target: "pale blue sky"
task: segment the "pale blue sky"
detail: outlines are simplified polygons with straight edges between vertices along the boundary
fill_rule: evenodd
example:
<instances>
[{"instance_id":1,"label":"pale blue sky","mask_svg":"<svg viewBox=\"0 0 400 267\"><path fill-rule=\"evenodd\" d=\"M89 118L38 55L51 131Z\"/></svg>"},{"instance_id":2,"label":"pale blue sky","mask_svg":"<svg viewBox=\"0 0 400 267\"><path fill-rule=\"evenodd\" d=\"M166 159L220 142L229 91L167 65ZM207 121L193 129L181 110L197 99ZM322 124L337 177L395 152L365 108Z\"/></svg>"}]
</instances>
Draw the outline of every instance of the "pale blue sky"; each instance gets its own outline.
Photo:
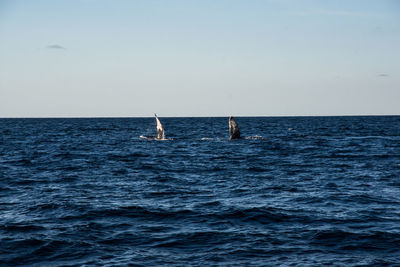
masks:
<instances>
[{"instance_id":1,"label":"pale blue sky","mask_svg":"<svg viewBox=\"0 0 400 267\"><path fill-rule=\"evenodd\" d=\"M161 116L217 116L240 115L244 116L309 115L365 115L400 114L400 0L353 1L238 0L158 1L98 0L64 1L42 0L33 1L13 0L8 1L0 0L0 117L152 116L155 111Z\"/></svg>"}]
</instances>

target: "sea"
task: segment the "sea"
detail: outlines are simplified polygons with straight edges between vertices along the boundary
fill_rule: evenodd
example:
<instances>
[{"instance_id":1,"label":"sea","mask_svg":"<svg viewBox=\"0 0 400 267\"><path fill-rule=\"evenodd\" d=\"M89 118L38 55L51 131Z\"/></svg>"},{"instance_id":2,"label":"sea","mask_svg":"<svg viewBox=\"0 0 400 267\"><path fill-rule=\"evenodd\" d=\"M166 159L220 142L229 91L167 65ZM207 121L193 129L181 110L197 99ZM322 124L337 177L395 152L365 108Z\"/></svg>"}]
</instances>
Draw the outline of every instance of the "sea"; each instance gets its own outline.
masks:
<instances>
[{"instance_id":1,"label":"sea","mask_svg":"<svg viewBox=\"0 0 400 267\"><path fill-rule=\"evenodd\" d=\"M274 117L240 117L236 117L243 139L229 140L228 117L159 118L164 126L167 140L155 140L150 137L157 135L155 118L20 118L0 119L0 266L400 266L400 116Z\"/></svg>"}]
</instances>

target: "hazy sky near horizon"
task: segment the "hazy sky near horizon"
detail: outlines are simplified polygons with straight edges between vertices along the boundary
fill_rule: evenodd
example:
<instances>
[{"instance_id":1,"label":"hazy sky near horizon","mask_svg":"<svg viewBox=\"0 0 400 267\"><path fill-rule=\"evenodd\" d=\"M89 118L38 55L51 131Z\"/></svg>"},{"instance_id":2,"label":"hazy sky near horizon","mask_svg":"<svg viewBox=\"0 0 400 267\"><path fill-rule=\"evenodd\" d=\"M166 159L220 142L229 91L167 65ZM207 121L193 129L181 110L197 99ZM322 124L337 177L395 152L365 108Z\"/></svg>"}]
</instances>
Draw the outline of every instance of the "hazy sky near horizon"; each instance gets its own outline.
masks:
<instances>
[{"instance_id":1,"label":"hazy sky near horizon","mask_svg":"<svg viewBox=\"0 0 400 267\"><path fill-rule=\"evenodd\" d=\"M400 115L400 0L315 1L311 0L197 0L145 0L141 1L115 0L80 0L62 1L40 0L0 0L0 117L152 116L155 111L161 116L222 116L235 115L250 116L303 115Z\"/></svg>"}]
</instances>

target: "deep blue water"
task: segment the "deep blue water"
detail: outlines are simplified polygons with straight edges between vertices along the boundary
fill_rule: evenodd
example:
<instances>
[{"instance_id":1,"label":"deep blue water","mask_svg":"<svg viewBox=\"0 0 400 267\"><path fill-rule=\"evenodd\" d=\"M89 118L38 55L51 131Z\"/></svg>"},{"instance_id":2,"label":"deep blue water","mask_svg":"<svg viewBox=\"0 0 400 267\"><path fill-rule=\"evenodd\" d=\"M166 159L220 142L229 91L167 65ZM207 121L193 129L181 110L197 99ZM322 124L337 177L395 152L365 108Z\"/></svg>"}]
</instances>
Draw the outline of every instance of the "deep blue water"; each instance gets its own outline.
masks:
<instances>
[{"instance_id":1,"label":"deep blue water","mask_svg":"<svg viewBox=\"0 0 400 267\"><path fill-rule=\"evenodd\" d=\"M229 141L228 130L228 118L160 118L165 127L167 137L174 140L161 141L141 139L141 135L155 135L155 118L31 119L0 119L0 265L59 266L101 265L166 266L275 266L279 265L320 266L371 266L400 265L400 116L372 117L236 117L244 139Z\"/></svg>"}]
</instances>

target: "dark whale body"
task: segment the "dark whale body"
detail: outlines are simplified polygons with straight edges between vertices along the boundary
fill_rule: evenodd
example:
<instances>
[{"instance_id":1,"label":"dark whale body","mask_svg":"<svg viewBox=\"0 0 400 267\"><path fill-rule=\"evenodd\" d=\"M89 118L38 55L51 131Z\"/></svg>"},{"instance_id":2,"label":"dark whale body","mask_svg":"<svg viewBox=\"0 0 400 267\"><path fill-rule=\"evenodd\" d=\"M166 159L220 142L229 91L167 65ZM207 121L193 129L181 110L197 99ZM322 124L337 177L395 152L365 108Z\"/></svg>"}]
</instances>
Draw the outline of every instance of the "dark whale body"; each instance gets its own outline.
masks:
<instances>
[{"instance_id":1,"label":"dark whale body","mask_svg":"<svg viewBox=\"0 0 400 267\"><path fill-rule=\"evenodd\" d=\"M230 140L236 139L240 139L240 132L239 127L237 123L233 118L231 115L229 118L229 130Z\"/></svg>"}]
</instances>

